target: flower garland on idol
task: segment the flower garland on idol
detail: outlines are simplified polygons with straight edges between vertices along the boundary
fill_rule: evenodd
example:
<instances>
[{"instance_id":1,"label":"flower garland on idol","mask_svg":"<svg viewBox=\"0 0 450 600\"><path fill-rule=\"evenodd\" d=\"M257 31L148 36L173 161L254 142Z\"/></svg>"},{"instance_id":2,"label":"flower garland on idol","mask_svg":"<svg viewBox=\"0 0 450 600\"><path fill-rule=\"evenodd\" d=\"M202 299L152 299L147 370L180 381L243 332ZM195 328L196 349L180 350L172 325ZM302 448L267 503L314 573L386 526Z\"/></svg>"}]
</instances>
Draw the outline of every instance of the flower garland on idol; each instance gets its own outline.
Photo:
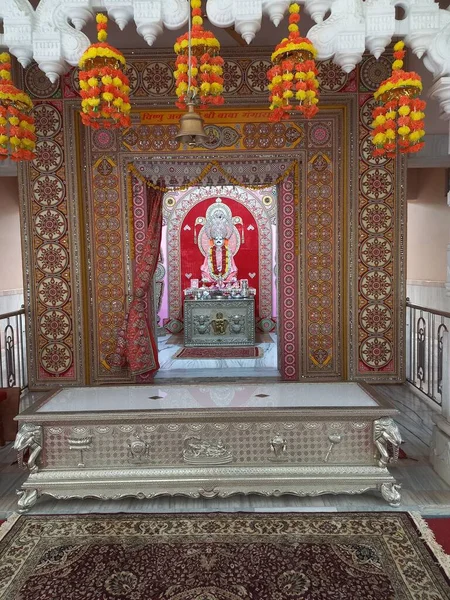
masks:
<instances>
[{"instance_id":1,"label":"flower garland on idol","mask_svg":"<svg viewBox=\"0 0 450 600\"><path fill-rule=\"evenodd\" d=\"M129 98L129 80L123 71L126 64L124 56L120 51L106 43L107 35L107 17L101 13L96 15L98 43L91 44L82 56L79 62L80 69L79 74L82 102L81 118L84 125L92 127L96 129L103 128L129 127L131 123L129 114L131 109Z\"/></svg>"},{"instance_id":2,"label":"flower garland on idol","mask_svg":"<svg viewBox=\"0 0 450 600\"><path fill-rule=\"evenodd\" d=\"M271 115L270 120L275 122L289 118L289 112L294 110L300 112L307 118L312 118L318 111L318 93L319 83L317 79L318 72L316 66L315 59L317 55L317 51L310 40L300 36L298 24L300 17L300 4L294 3L289 6L289 35L277 45L271 57L271 61L274 66L268 71L267 76L270 83L268 84Z\"/></svg>"},{"instance_id":3,"label":"flower garland on idol","mask_svg":"<svg viewBox=\"0 0 450 600\"><path fill-rule=\"evenodd\" d=\"M394 159L397 145L401 154L413 153L420 151L424 145L422 139L425 134L424 127L424 110L426 106L426 102L418 98L422 90L422 84L420 76L414 72L407 72L403 70L403 61L405 54L405 43L401 41L394 45L394 61L392 67L392 75L380 84L379 88L374 92L374 97L381 104L373 110L372 134L372 141L375 146L373 153L374 157L384 155Z\"/></svg>"},{"instance_id":4,"label":"flower garland on idol","mask_svg":"<svg viewBox=\"0 0 450 600\"><path fill-rule=\"evenodd\" d=\"M223 254L225 254L225 269L219 271L217 263L217 253L213 250L217 249L211 240L209 249L208 262L210 271L213 276L226 278L229 273L230 264L229 255L228 240L225 240L222 252L222 263L223 261Z\"/></svg>"},{"instance_id":5,"label":"flower garland on idol","mask_svg":"<svg viewBox=\"0 0 450 600\"><path fill-rule=\"evenodd\" d=\"M224 103L223 92L223 59L219 56L220 44L212 32L203 29L203 23L201 5L201 0L191 0L192 16L192 27L191 38L189 43L189 31L178 37L173 49L177 55L174 74L176 85L176 93L177 97L176 106L182 110L186 109L186 96L188 92L189 72L190 68L191 81L190 92L193 96L199 96L200 107L204 108L208 105L220 105ZM191 60L189 66L189 45L191 45Z\"/></svg>"},{"instance_id":6,"label":"flower garland on idol","mask_svg":"<svg viewBox=\"0 0 450 600\"><path fill-rule=\"evenodd\" d=\"M0 161L10 158L14 161L31 160L35 157L34 153L36 137L35 133L34 118L30 113L33 108L33 104L29 95L15 87L11 80L11 61L9 53L3 52L0 56Z\"/></svg>"}]
</instances>

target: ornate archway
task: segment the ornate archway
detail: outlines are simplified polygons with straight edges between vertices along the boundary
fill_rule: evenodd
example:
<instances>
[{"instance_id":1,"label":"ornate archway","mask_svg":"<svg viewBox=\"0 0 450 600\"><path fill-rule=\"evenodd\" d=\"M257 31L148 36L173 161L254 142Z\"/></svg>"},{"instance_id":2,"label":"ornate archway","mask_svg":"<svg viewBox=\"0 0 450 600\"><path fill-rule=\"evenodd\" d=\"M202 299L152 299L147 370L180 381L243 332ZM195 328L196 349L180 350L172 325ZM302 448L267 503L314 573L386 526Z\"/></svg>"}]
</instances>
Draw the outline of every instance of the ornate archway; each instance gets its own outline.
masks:
<instances>
[{"instance_id":1,"label":"ornate archway","mask_svg":"<svg viewBox=\"0 0 450 600\"><path fill-rule=\"evenodd\" d=\"M25 88L36 100L36 112L47 118L47 128L39 127L38 159L21 171L21 202L27 294L26 302L31 387L35 389L52 386L57 381L65 385L101 384L132 381L126 372L116 373L108 369L104 360L113 349L116 332L122 321L133 276L130 240L127 164L145 159L156 168L165 161L186 184L202 171L201 161L229 159L234 155L244 171L246 161L259 156L283 156L286 162L303 159L294 205L294 246L299 272L293 279L300 283L298 309L299 347L295 348L299 364L298 373L301 380L338 379L390 382L403 380L404 294L404 192L402 167L391 160L375 161L370 154L370 126L375 82L374 59L367 56L356 72L348 75L329 62L321 63L321 112L311 123L298 120L273 125L268 120L268 110L255 108L266 105L266 91L252 73L267 70L268 56L266 49L256 49L249 54L227 49L226 58L233 75L227 95L227 109L206 114L207 129L215 132L207 148L184 154L174 140L180 113L166 108L171 92L163 96L152 88L147 76L149 65L148 51L136 51L129 59L132 76L132 93L135 110L132 127L120 136L110 131L85 132L78 125L79 97L73 72L59 86L41 90L33 85L38 74L34 65L26 73ZM51 240L52 250L65 259L51 265L44 260L48 234L43 214L64 225L58 237ZM170 81L172 50L158 51L158 61ZM380 209L391 217L379 222ZM178 161L185 175L175 168ZM225 177L218 185L229 183ZM208 184L215 185L211 174ZM382 314L382 321L373 317Z\"/></svg>"},{"instance_id":2,"label":"ornate archway","mask_svg":"<svg viewBox=\"0 0 450 600\"><path fill-rule=\"evenodd\" d=\"M249 187L258 186L258 182L266 180L259 186L278 185L277 220L279 225L278 248L278 306L280 307L278 328L279 336L279 369L284 380L296 380L300 377L298 349L300 345L299 312L298 255L296 251L298 230L296 226L296 219L298 196L295 192L301 180L302 157L300 153L295 159L287 161L285 156L255 157L246 160L246 169ZM131 182L127 187L128 193L140 195L138 180L143 184L157 179L166 181L172 175L172 184L175 188L177 183L173 179L175 171L185 174L184 164L192 159L174 158L172 162L146 161L139 161L126 165L126 169L130 174ZM195 168L205 175L197 178L197 185L205 180L209 184L227 184L226 176L232 181L238 181L243 163L232 156L223 157L220 169L214 170L208 157L198 157ZM168 251L174 262L179 261L179 238L181 226L186 215L192 207L205 199L200 195L187 195L184 201L171 219L172 226L168 240ZM171 306L177 319L181 313L181 291L179 270L172 269ZM258 211L269 234L270 219L263 213L256 200L250 196L250 207L255 215ZM272 286L272 273L269 269L265 274L268 286ZM272 251L269 245L261 257L264 262L266 253ZM132 197L127 204L133 208ZM135 223L134 230L142 228L140 224L137 229Z\"/></svg>"}]
</instances>

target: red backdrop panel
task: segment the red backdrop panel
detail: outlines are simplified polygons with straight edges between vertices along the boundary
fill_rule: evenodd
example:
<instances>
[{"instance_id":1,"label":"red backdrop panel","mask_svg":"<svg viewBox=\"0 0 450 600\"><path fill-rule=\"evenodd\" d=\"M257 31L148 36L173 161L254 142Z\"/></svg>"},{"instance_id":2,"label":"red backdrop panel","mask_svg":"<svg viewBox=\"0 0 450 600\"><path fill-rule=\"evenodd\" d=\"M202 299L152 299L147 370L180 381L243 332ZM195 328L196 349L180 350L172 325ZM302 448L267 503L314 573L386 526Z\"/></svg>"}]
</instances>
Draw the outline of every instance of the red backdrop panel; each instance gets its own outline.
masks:
<instances>
[{"instance_id":1,"label":"red backdrop panel","mask_svg":"<svg viewBox=\"0 0 450 600\"><path fill-rule=\"evenodd\" d=\"M241 245L234 258L238 272L238 279L249 279L249 287L254 287L257 291L255 302L256 315L259 319L258 299L259 283L259 236L257 224L253 216L245 206L230 198L221 197L223 203L229 207L233 216L241 216L244 227L244 241L242 241L242 228L239 224L237 228L241 237ZM180 238L181 260L181 286L183 290L190 287L190 279L201 279L200 268L204 261L204 257L194 239L194 227L197 217L205 217L207 209L217 199L213 197L204 200L193 207L186 216L181 227ZM197 237L202 226L197 225Z\"/></svg>"}]
</instances>

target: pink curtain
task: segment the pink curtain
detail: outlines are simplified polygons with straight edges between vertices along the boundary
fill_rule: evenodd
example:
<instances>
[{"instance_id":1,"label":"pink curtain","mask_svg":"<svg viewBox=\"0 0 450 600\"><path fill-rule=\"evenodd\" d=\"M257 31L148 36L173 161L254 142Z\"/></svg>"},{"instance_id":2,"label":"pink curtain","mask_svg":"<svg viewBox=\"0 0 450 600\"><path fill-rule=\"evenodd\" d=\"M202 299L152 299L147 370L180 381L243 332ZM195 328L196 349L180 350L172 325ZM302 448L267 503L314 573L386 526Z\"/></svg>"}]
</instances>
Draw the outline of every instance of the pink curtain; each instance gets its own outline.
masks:
<instances>
[{"instance_id":1,"label":"pink curtain","mask_svg":"<svg viewBox=\"0 0 450 600\"><path fill-rule=\"evenodd\" d=\"M158 261L161 241L162 221L163 191L146 185L149 226L146 233L143 251L136 259L133 294L133 298L119 336L114 364L123 367L128 366L132 375L145 374L153 374L159 369L157 341L155 337L154 327L150 325L149 320L148 293L153 291L153 280Z\"/></svg>"}]
</instances>

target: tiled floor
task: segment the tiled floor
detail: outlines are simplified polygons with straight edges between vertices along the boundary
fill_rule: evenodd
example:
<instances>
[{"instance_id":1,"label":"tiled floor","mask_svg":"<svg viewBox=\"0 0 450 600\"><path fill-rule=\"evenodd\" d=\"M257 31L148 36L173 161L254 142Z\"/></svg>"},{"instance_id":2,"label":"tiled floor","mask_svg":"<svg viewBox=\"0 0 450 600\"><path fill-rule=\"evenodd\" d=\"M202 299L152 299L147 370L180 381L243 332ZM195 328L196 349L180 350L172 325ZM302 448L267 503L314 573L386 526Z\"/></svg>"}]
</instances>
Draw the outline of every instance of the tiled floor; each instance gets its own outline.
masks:
<instances>
[{"instance_id":1,"label":"tiled floor","mask_svg":"<svg viewBox=\"0 0 450 600\"><path fill-rule=\"evenodd\" d=\"M431 468L428 458L432 426L432 410L414 395L407 386L384 386L377 386L378 391L391 401L401 411L397 419L405 442L403 448L409 458L400 461L391 471L402 484L402 503L399 509L393 509L376 492L353 496L340 495L336 496L327 495L311 498L298 498L294 496L284 496L277 498L267 498L254 495L246 496L241 495L226 499L192 499L179 497L148 500L126 499L118 501L76 500L58 501L43 496L31 512L38 514L57 513L61 514L123 512L203 512L226 511L274 512L291 511L386 511L399 510L416 511L428 516L450 516L450 488ZM15 454L10 445L0 450L0 518L4 518L16 510L16 491L26 476L15 463ZM29 400L24 402L24 407L29 404Z\"/></svg>"},{"instance_id":2,"label":"tiled floor","mask_svg":"<svg viewBox=\"0 0 450 600\"><path fill-rule=\"evenodd\" d=\"M156 380L178 378L186 378L190 379L199 377L203 378L207 372L208 376L214 371L214 377L223 379L232 378L244 378L272 377L279 378L279 373L277 369L277 346L275 334L269 334L273 341L271 343L265 342L255 344L263 350L263 357L255 359L213 359L203 360L175 359L175 353L184 346L174 343L175 335L158 337L158 342L160 369L156 376Z\"/></svg>"}]
</instances>

